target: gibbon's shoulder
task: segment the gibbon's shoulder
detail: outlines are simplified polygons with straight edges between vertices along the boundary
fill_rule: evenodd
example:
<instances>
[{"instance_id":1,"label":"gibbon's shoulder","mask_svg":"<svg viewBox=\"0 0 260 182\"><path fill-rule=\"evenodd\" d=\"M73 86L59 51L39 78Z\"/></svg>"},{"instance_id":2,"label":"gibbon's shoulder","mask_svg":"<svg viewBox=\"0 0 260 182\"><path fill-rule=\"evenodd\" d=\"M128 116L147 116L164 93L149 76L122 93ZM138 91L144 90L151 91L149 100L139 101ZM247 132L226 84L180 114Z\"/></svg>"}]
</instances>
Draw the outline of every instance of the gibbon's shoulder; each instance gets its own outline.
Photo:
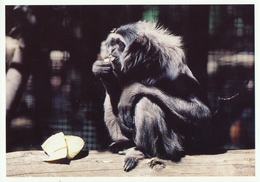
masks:
<instances>
[{"instance_id":1,"label":"gibbon's shoulder","mask_svg":"<svg viewBox=\"0 0 260 182\"><path fill-rule=\"evenodd\" d=\"M126 24L126 25L121 26L112 33L116 33L122 35L123 37L132 39L135 38L140 38L145 37L159 46L170 47L182 47L182 38L179 36L174 35L174 34L158 22L142 21L138 21L138 22Z\"/></svg>"},{"instance_id":2,"label":"gibbon's shoulder","mask_svg":"<svg viewBox=\"0 0 260 182\"><path fill-rule=\"evenodd\" d=\"M174 34L162 25L161 25L157 22L150 22L144 21L140 21L136 23L136 30L138 35L140 36L144 36L150 39L150 41L153 41L157 43L161 48L161 44L162 45L168 47L182 47L182 38L179 36L174 35Z\"/></svg>"}]
</instances>

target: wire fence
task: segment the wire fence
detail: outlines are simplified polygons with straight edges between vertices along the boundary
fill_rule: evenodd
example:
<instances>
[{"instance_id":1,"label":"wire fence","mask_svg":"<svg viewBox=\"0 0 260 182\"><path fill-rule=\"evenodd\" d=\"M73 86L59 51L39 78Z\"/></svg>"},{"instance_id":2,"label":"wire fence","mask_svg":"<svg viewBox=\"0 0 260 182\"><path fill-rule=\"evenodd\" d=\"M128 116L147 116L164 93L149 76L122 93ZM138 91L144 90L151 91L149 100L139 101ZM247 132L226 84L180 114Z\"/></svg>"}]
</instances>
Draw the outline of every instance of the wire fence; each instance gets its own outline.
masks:
<instances>
[{"instance_id":1,"label":"wire fence","mask_svg":"<svg viewBox=\"0 0 260 182\"><path fill-rule=\"evenodd\" d=\"M10 143L8 150L22 150L36 148L48 137L53 134L62 131L66 134L78 135L86 141L86 148L95 150L106 148L110 142L110 138L103 122L103 108L104 90L101 83L91 74L91 66L99 53L100 43L111 29L125 23L142 19L161 22L173 32L184 37L184 41L188 42L190 25L188 19L193 17L189 14L191 7L186 5L172 6L125 6L54 6L32 7L40 19L43 34L40 44L40 49L45 55L44 62L45 66L38 70L44 73L29 78L28 82L18 109L11 123L11 131L7 137ZM205 86L209 103L213 111L223 112L218 123L213 123L218 133L218 141L225 148L243 148L254 147L255 136L254 131L255 122L254 117L254 16L254 5L212 5L203 7L208 9L208 15L205 21L208 33L205 37L208 50L204 50L206 57L207 82ZM12 13L13 7L6 6L6 30L10 30L15 19ZM188 47L195 52L200 51L198 46ZM198 61L193 63L198 67L201 63ZM123 16L113 14L115 10ZM202 17L204 12L200 12Z\"/></svg>"}]
</instances>

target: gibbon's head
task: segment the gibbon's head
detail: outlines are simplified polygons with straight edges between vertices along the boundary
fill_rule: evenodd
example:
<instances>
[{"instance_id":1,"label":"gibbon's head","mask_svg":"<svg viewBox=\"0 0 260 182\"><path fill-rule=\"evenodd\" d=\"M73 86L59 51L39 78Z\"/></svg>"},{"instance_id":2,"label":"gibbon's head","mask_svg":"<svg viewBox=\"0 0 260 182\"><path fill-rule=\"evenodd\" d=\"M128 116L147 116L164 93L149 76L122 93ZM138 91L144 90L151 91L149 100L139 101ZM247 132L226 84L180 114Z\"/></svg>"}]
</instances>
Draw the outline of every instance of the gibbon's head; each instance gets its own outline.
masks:
<instances>
[{"instance_id":1,"label":"gibbon's head","mask_svg":"<svg viewBox=\"0 0 260 182\"><path fill-rule=\"evenodd\" d=\"M174 79L180 74L187 74L195 79L187 66L185 59L185 55L182 48L181 37L173 35L166 29L154 22L139 21L135 23L125 25L120 27L116 29L108 35L106 42L107 56L113 57L112 65L114 70L116 74L121 75L130 75L136 74L143 75L143 78L147 78L156 77L157 80L160 77L166 77Z\"/></svg>"}]
</instances>

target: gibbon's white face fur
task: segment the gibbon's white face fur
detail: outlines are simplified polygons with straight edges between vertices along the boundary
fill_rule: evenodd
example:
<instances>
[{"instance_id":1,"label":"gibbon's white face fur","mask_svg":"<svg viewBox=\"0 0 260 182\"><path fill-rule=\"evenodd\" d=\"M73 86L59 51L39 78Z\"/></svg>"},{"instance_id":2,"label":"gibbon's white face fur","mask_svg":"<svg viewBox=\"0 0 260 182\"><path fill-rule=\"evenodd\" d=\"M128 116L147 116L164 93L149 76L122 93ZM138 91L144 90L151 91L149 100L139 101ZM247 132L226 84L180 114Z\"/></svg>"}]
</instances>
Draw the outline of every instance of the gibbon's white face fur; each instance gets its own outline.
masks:
<instances>
[{"instance_id":1,"label":"gibbon's white face fur","mask_svg":"<svg viewBox=\"0 0 260 182\"><path fill-rule=\"evenodd\" d=\"M122 26L117 29L109 35L105 43L107 49L106 56L112 55L116 58L112 65L114 65L115 71L119 74L127 74L128 72L133 73L131 72L137 73L142 70L143 72L153 70L156 72L158 72L157 77L166 77L170 78L174 80L179 74L186 74L193 79L196 80L192 74L186 63L185 54L182 48L182 41L180 36L176 36L171 33L166 29L161 26L158 26L156 22L151 22L139 21L139 22ZM166 70L162 72L160 75L160 70Z\"/></svg>"}]
</instances>

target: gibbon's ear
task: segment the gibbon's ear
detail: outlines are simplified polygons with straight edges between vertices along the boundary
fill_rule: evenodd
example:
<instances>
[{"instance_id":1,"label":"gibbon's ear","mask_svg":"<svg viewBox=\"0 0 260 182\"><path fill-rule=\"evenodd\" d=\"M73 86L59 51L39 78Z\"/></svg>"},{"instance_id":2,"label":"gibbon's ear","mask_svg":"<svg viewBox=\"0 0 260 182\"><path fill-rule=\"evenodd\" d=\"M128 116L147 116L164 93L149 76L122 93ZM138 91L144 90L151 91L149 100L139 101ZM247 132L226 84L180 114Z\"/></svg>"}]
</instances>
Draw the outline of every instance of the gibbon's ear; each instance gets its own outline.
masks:
<instances>
[{"instance_id":1,"label":"gibbon's ear","mask_svg":"<svg viewBox=\"0 0 260 182\"><path fill-rule=\"evenodd\" d=\"M161 69L161 65L162 59L161 53L152 43L146 36L142 36L135 39L128 47L127 52L125 57L126 59L123 64L122 67L122 71L125 73L133 69L137 69L145 71L150 70L149 72L154 69Z\"/></svg>"}]
</instances>

